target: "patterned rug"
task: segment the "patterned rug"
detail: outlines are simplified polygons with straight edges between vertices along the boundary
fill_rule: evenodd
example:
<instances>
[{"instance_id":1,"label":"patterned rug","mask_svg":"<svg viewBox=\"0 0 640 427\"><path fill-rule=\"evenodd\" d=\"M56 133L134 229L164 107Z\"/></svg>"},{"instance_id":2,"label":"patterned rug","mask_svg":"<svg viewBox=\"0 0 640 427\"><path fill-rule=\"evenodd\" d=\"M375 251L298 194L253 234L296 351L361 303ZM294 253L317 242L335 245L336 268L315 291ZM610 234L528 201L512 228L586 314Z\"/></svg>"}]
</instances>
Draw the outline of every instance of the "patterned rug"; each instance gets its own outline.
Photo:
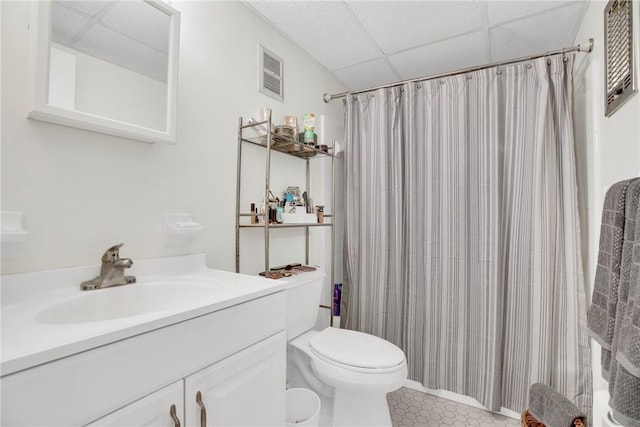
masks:
<instances>
[{"instance_id":1,"label":"patterned rug","mask_svg":"<svg viewBox=\"0 0 640 427\"><path fill-rule=\"evenodd\" d=\"M487 411L404 387L387 395L393 427L442 427L446 426L463 427L475 426L492 427L513 427L520 426L519 420L492 413Z\"/></svg>"}]
</instances>

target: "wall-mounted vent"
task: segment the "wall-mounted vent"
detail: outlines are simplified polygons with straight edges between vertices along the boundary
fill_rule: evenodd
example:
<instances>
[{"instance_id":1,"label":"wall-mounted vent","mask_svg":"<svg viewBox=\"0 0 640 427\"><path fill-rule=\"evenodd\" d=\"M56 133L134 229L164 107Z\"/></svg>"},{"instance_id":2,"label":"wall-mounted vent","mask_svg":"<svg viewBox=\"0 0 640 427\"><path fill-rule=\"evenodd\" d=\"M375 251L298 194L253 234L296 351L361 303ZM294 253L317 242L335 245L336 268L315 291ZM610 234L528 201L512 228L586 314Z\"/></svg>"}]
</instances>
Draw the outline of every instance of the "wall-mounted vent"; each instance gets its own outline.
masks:
<instances>
[{"instance_id":1,"label":"wall-mounted vent","mask_svg":"<svg viewBox=\"0 0 640 427\"><path fill-rule=\"evenodd\" d=\"M636 85L634 71L633 44L632 0L610 0L607 5L604 12L606 61L605 62L605 72L606 102L605 115L609 118L636 90Z\"/></svg>"},{"instance_id":2,"label":"wall-mounted vent","mask_svg":"<svg viewBox=\"0 0 640 427\"><path fill-rule=\"evenodd\" d=\"M258 45L258 91L280 102L284 102L284 96L283 92L284 84L283 76L284 62L280 57L261 45Z\"/></svg>"}]
</instances>

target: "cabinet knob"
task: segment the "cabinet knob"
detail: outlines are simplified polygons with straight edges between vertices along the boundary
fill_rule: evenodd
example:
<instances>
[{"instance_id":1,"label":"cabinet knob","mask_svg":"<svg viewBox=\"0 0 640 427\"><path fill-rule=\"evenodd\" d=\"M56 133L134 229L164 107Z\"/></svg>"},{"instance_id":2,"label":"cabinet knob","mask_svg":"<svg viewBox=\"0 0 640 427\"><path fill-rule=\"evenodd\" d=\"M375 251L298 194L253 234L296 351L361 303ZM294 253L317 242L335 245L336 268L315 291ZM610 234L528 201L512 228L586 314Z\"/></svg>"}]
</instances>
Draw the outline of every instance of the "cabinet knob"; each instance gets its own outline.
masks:
<instances>
[{"instance_id":1,"label":"cabinet knob","mask_svg":"<svg viewBox=\"0 0 640 427\"><path fill-rule=\"evenodd\" d=\"M180 427L181 425L180 420L177 415L176 412L176 407L174 403L170 408L170 416L171 416L174 423L174 427Z\"/></svg>"},{"instance_id":2,"label":"cabinet knob","mask_svg":"<svg viewBox=\"0 0 640 427\"><path fill-rule=\"evenodd\" d=\"M202 400L202 396L200 391L199 390L196 394L196 402L200 407L200 426L202 427L206 427L206 408Z\"/></svg>"}]
</instances>

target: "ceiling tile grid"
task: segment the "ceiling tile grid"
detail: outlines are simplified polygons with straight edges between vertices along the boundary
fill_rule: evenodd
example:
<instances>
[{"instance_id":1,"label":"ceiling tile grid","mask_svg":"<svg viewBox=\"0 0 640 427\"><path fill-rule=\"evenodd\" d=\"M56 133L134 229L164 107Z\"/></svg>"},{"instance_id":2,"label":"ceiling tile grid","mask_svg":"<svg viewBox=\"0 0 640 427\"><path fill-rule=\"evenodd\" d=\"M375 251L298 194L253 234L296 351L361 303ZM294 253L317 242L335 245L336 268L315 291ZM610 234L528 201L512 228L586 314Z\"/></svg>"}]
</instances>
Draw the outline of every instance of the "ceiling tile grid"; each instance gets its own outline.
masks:
<instances>
[{"instance_id":1,"label":"ceiling tile grid","mask_svg":"<svg viewBox=\"0 0 640 427\"><path fill-rule=\"evenodd\" d=\"M70 1L66 0L61 2L56 2L59 4L70 10L73 10L82 14L88 17L95 17L99 15L106 9L112 6L112 1Z\"/></svg>"},{"instance_id":2,"label":"ceiling tile grid","mask_svg":"<svg viewBox=\"0 0 640 427\"><path fill-rule=\"evenodd\" d=\"M392 65L400 74L402 79L410 79L439 74L468 67L472 64L484 64L489 62L489 53L487 49L487 34L485 30L448 39L441 42L425 45L387 57Z\"/></svg>"},{"instance_id":3,"label":"ceiling tile grid","mask_svg":"<svg viewBox=\"0 0 640 427\"><path fill-rule=\"evenodd\" d=\"M127 37L131 38L156 50L167 55L169 47L169 31L157 31L161 29L169 28L170 24L170 16L146 3L138 1L119 1L111 8L107 12L101 19L101 23L115 31Z\"/></svg>"},{"instance_id":4,"label":"ceiling tile grid","mask_svg":"<svg viewBox=\"0 0 640 427\"><path fill-rule=\"evenodd\" d=\"M345 2L339 1L263 1L251 1L251 6L266 18L271 25L296 43L327 68L333 70L373 59L381 56L381 52L350 11Z\"/></svg>"},{"instance_id":5,"label":"ceiling tile grid","mask_svg":"<svg viewBox=\"0 0 640 427\"><path fill-rule=\"evenodd\" d=\"M82 38L77 40L74 46L77 50L124 68L131 69L161 82L166 82L168 70L167 63L167 55L154 49L149 49L148 46L124 35L104 25L98 24L92 26L84 34Z\"/></svg>"},{"instance_id":6,"label":"ceiling tile grid","mask_svg":"<svg viewBox=\"0 0 640 427\"><path fill-rule=\"evenodd\" d=\"M491 28L490 33L491 61L501 61L572 46L574 42L575 34L577 30L576 19L582 10L582 4L570 4L570 5L537 14L531 17L527 17Z\"/></svg>"},{"instance_id":7,"label":"ceiling tile grid","mask_svg":"<svg viewBox=\"0 0 640 427\"><path fill-rule=\"evenodd\" d=\"M396 2L372 1L348 1L348 6L385 55L391 54L469 32L482 29L484 22L483 4L479 2L459 1L415 1L411 2L401 1Z\"/></svg>"},{"instance_id":8,"label":"ceiling tile grid","mask_svg":"<svg viewBox=\"0 0 640 427\"><path fill-rule=\"evenodd\" d=\"M582 4L582 1L522 1L506 1L486 1L487 11L488 25L493 26L551 10L560 7L566 6L572 4Z\"/></svg>"},{"instance_id":9,"label":"ceiling tile grid","mask_svg":"<svg viewBox=\"0 0 640 427\"><path fill-rule=\"evenodd\" d=\"M166 82L168 71L168 61L170 22L169 16L151 4L141 0L77 1L56 0L52 2L52 40L57 43L149 77L162 82Z\"/></svg>"},{"instance_id":10,"label":"ceiling tile grid","mask_svg":"<svg viewBox=\"0 0 640 427\"><path fill-rule=\"evenodd\" d=\"M248 0L244 2L273 27L308 53L347 87L351 91L393 83L398 80L423 77L573 46L576 32L588 5L586 0L561 1L495 0L385 1L321 0L307 1Z\"/></svg>"},{"instance_id":11,"label":"ceiling tile grid","mask_svg":"<svg viewBox=\"0 0 640 427\"><path fill-rule=\"evenodd\" d=\"M82 30L90 23L90 18L73 10L69 10L65 8L58 3L53 3L51 8L52 18L54 25L52 25L52 40L57 43L64 45L68 43Z\"/></svg>"},{"instance_id":12,"label":"ceiling tile grid","mask_svg":"<svg viewBox=\"0 0 640 427\"><path fill-rule=\"evenodd\" d=\"M371 61L360 63L334 71L334 75L350 90L359 90L380 85L380 82L391 82L399 80L401 78L394 69L390 65L385 58L378 58Z\"/></svg>"}]
</instances>

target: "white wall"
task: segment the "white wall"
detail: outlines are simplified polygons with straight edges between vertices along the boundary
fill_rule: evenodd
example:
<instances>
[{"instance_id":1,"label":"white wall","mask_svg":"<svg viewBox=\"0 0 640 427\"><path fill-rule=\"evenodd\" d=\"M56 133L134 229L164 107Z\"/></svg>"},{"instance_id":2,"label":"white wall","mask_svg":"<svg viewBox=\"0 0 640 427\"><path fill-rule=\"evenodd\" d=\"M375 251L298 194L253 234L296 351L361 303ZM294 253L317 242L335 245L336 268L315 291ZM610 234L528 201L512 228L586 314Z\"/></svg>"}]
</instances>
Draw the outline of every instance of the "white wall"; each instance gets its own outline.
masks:
<instances>
[{"instance_id":1,"label":"white wall","mask_svg":"<svg viewBox=\"0 0 640 427\"><path fill-rule=\"evenodd\" d=\"M68 51L56 48L52 45L50 50L49 59L50 63L49 70L48 95L48 104L71 110L75 110L76 98L76 55Z\"/></svg>"},{"instance_id":2,"label":"white wall","mask_svg":"<svg viewBox=\"0 0 640 427\"><path fill-rule=\"evenodd\" d=\"M583 252L585 264L585 276L589 297L592 293L597 259L601 212L606 189L617 181L640 176L640 94L636 94L610 118L604 117L604 55L603 12L606 5L606 1L592 1L577 34L576 42L579 43L591 37L595 39L594 51L590 54L578 54L575 71L575 119L578 166L578 176L580 184L581 223L583 231ZM606 389L606 382L602 379L600 365L600 348L592 339L594 376L594 390ZM640 23L639 2L635 1L633 15L635 30L635 45L636 73L640 72L638 60L640 56Z\"/></svg>"},{"instance_id":3,"label":"white wall","mask_svg":"<svg viewBox=\"0 0 640 427\"><path fill-rule=\"evenodd\" d=\"M206 253L210 267L235 270L235 186L238 117L258 117L261 107L272 107L276 121L282 122L285 115L313 112L339 127L342 123L342 105L338 102L324 104L321 94L345 91L342 86L305 54L268 26L240 2L195 2L174 0L171 5L182 12L179 80L177 142L176 146L159 144L151 145L106 135L26 119L27 97L27 55L30 2L1 2L2 36L2 210L24 210L26 228L30 234L21 259L1 261L3 274L99 263L103 250L113 243L125 242L121 255L135 260L202 252ZM285 104L279 103L257 92L257 47L258 41L285 60ZM162 237L162 214L188 211L206 230L190 246L164 247ZM295 166L289 178L278 178L283 182L299 180ZM265 161L257 154L255 173ZM261 235L248 242L259 248ZM285 258L299 258L296 251ZM288 174L289 170L281 165L281 173Z\"/></svg>"},{"instance_id":4,"label":"white wall","mask_svg":"<svg viewBox=\"0 0 640 427\"><path fill-rule=\"evenodd\" d=\"M50 53L49 104L70 110L74 110L162 131L166 131L167 113L167 84L84 53L52 42Z\"/></svg>"},{"instance_id":5,"label":"white wall","mask_svg":"<svg viewBox=\"0 0 640 427\"><path fill-rule=\"evenodd\" d=\"M137 124L148 128L166 131L167 115L167 83L159 81L92 56L70 49L66 49L76 55L76 110L125 122Z\"/></svg>"}]
</instances>

